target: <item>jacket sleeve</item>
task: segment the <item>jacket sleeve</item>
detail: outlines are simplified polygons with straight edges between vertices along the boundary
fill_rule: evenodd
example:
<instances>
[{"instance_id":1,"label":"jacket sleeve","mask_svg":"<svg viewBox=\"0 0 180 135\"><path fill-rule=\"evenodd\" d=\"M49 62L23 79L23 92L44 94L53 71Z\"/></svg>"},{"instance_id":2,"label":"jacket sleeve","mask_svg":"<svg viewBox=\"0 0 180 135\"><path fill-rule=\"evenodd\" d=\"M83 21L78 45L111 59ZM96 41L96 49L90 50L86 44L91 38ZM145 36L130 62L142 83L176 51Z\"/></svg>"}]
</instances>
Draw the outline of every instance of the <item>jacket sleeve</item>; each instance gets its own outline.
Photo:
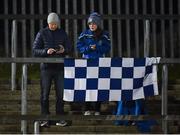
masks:
<instances>
[{"instance_id":1,"label":"jacket sleeve","mask_svg":"<svg viewBox=\"0 0 180 135\"><path fill-rule=\"evenodd\" d=\"M38 33L36 36L35 40L33 44L33 50L32 48L33 52L33 56L38 57L47 57L48 56L47 52L48 48L44 48L44 44L42 36L42 34L43 33L39 32Z\"/></svg>"},{"instance_id":2,"label":"jacket sleeve","mask_svg":"<svg viewBox=\"0 0 180 135\"><path fill-rule=\"evenodd\" d=\"M101 44L102 45L97 45L97 49L101 54L105 54L109 53L110 49L111 49L110 42L109 34L107 33L106 32L103 36L103 38Z\"/></svg>"},{"instance_id":3,"label":"jacket sleeve","mask_svg":"<svg viewBox=\"0 0 180 135\"><path fill-rule=\"evenodd\" d=\"M78 39L76 49L77 47L78 52L79 52L83 54L87 53L87 52L91 51L90 47L85 43L84 34L80 34L79 38Z\"/></svg>"}]
</instances>

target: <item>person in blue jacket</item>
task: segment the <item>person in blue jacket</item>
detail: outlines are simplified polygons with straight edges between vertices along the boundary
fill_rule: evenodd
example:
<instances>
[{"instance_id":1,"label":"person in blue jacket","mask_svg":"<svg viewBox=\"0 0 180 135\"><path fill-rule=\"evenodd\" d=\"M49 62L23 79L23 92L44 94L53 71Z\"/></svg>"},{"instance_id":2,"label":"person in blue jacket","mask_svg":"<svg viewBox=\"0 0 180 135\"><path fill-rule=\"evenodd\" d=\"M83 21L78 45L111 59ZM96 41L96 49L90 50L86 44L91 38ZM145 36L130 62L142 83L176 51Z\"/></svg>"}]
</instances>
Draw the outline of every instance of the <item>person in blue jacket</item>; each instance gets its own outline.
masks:
<instances>
[{"instance_id":1,"label":"person in blue jacket","mask_svg":"<svg viewBox=\"0 0 180 135\"><path fill-rule=\"evenodd\" d=\"M88 24L89 28L82 32L78 38L77 44L77 48L78 52L82 54L82 58L89 59L95 59L101 57L102 57L106 56L104 55L109 53L111 48L110 43L109 33L101 28L101 16L96 12L94 12L90 14L87 24ZM100 102L86 102L84 115L92 115L90 114L99 115L100 113Z\"/></svg>"},{"instance_id":2,"label":"person in blue jacket","mask_svg":"<svg viewBox=\"0 0 180 135\"><path fill-rule=\"evenodd\" d=\"M60 28L60 20L57 14L52 12L48 16L47 21L48 25L47 27L40 30L37 34L35 40L33 44L33 55L36 57L43 57L47 58L51 57L58 58L63 58L68 54L70 54L71 48L71 44L69 39L66 33L63 29ZM49 95L52 82L53 80L54 82L56 94L56 114L62 114L64 113L63 96L63 76L64 70L63 72L64 67L62 63L42 63L40 64L41 76L41 83L40 81L41 89L41 99L40 97L41 103L41 114L46 115L50 114L49 109ZM63 120L56 122L56 125L64 126L67 125L67 122ZM41 126L49 126L49 121L42 121L40 125Z\"/></svg>"}]
</instances>

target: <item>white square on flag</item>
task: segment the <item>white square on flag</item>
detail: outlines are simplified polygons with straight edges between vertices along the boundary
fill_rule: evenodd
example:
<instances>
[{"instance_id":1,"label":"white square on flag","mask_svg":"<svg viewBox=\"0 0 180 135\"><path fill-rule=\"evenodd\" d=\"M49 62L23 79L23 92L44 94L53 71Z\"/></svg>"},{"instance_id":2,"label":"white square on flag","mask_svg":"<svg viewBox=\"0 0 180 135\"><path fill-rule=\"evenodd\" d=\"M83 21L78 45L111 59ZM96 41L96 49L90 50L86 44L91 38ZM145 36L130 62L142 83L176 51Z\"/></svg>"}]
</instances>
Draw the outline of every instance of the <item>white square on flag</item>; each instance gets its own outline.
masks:
<instances>
[{"instance_id":1,"label":"white square on flag","mask_svg":"<svg viewBox=\"0 0 180 135\"><path fill-rule=\"evenodd\" d=\"M140 78L144 76L145 74L145 67L141 66L143 67L134 67L133 70L133 78Z\"/></svg>"},{"instance_id":2,"label":"white square on flag","mask_svg":"<svg viewBox=\"0 0 180 135\"><path fill-rule=\"evenodd\" d=\"M99 90L103 90L106 89L104 90L110 89L110 79L105 79L99 78L98 81L98 88Z\"/></svg>"},{"instance_id":3,"label":"white square on flag","mask_svg":"<svg viewBox=\"0 0 180 135\"><path fill-rule=\"evenodd\" d=\"M120 67L111 67L111 71L110 76L112 78L122 78L122 68Z\"/></svg>"},{"instance_id":4,"label":"white square on flag","mask_svg":"<svg viewBox=\"0 0 180 135\"><path fill-rule=\"evenodd\" d=\"M86 90L86 79L75 79L75 89L78 90Z\"/></svg>"},{"instance_id":5,"label":"white square on flag","mask_svg":"<svg viewBox=\"0 0 180 135\"><path fill-rule=\"evenodd\" d=\"M112 101L116 100L117 101L121 101L121 92L123 91L119 90L110 90L109 97L109 101Z\"/></svg>"},{"instance_id":6,"label":"white square on flag","mask_svg":"<svg viewBox=\"0 0 180 135\"><path fill-rule=\"evenodd\" d=\"M72 90L64 89L64 93L63 100L68 101L74 101L74 90Z\"/></svg>"},{"instance_id":7,"label":"white square on flag","mask_svg":"<svg viewBox=\"0 0 180 135\"><path fill-rule=\"evenodd\" d=\"M64 70L65 68L64 72L64 76L66 76L66 78L75 78L75 68L73 67L65 67Z\"/></svg>"},{"instance_id":8,"label":"white square on flag","mask_svg":"<svg viewBox=\"0 0 180 135\"><path fill-rule=\"evenodd\" d=\"M98 91L96 90L86 90L86 101L97 101L98 93Z\"/></svg>"},{"instance_id":9,"label":"white square on flag","mask_svg":"<svg viewBox=\"0 0 180 135\"><path fill-rule=\"evenodd\" d=\"M111 58L103 58L99 59L99 67L110 67L111 65Z\"/></svg>"},{"instance_id":10,"label":"white square on flag","mask_svg":"<svg viewBox=\"0 0 180 135\"><path fill-rule=\"evenodd\" d=\"M135 100L145 98L144 96L144 92L142 86L141 88L135 89L133 91L133 100Z\"/></svg>"},{"instance_id":11,"label":"white square on flag","mask_svg":"<svg viewBox=\"0 0 180 135\"><path fill-rule=\"evenodd\" d=\"M134 65L134 58L122 58L122 67L133 67Z\"/></svg>"},{"instance_id":12,"label":"white square on flag","mask_svg":"<svg viewBox=\"0 0 180 135\"><path fill-rule=\"evenodd\" d=\"M87 61L84 59L77 59L75 62L75 67L87 67Z\"/></svg>"},{"instance_id":13,"label":"white square on flag","mask_svg":"<svg viewBox=\"0 0 180 135\"><path fill-rule=\"evenodd\" d=\"M98 78L98 72L99 68L97 67L87 67L87 78Z\"/></svg>"},{"instance_id":14,"label":"white square on flag","mask_svg":"<svg viewBox=\"0 0 180 135\"><path fill-rule=\"evenodd\" d=\"M122 79L122 90L132 90L133 88L133 79Z\"/></svg>"}]
</instances>

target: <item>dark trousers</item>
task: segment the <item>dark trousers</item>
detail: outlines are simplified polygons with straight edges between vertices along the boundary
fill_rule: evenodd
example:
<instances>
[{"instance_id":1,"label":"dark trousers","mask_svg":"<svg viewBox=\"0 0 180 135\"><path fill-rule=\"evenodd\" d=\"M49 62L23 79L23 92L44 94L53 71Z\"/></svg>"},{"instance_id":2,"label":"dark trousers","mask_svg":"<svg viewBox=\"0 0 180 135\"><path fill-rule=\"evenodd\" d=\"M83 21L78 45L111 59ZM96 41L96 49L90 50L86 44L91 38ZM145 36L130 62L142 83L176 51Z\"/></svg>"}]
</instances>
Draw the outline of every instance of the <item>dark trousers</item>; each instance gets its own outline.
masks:
<instances>
[{"instance_id":1,"label":"dark trousers","mask_svg":"<svg viewBox=\"0 0 180 135\"><path fill-rule=\"evenodd\" d=\"M56 96L56 114L62 114L64 111L63 94L63 83L64 85L63 79L64 75L63 77L63 71L59 70L49 69L45 69L41 70L41 99L40 97L41 103L41 114L50 114L49 109L49 96L52 83L54 81Z\"/></svg>"}]
</instances>

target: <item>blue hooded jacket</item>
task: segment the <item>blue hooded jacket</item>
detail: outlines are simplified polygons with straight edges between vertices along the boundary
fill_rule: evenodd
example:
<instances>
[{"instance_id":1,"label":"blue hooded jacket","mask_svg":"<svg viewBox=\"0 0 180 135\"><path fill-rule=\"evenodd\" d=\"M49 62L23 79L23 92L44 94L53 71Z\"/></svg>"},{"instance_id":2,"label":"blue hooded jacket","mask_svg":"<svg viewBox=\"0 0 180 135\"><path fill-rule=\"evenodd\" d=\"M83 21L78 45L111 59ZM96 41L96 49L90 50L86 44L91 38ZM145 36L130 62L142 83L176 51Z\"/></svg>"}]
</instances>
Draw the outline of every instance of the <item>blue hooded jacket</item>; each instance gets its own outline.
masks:
<instances>
[{"instance_id":1,"label":"blue hooded jacket","mask_svg":"<svg viewBox=\"0 0 180 135\"><path fill-rule=\"evenodd\" d=\"M93 32L89 29L81 33L78 39L77 46L77 50L82 54L84 55L81 57L88 59L95 58L104 57L105 54L109 53L110 49L111 49L110 44L110 40L109 35L107 31L102 31L102 33L97 39L95 36L95 32ZM91 45L96 45L96 49L94 50L91 49Z\"/></svg>"}]
</instances>

